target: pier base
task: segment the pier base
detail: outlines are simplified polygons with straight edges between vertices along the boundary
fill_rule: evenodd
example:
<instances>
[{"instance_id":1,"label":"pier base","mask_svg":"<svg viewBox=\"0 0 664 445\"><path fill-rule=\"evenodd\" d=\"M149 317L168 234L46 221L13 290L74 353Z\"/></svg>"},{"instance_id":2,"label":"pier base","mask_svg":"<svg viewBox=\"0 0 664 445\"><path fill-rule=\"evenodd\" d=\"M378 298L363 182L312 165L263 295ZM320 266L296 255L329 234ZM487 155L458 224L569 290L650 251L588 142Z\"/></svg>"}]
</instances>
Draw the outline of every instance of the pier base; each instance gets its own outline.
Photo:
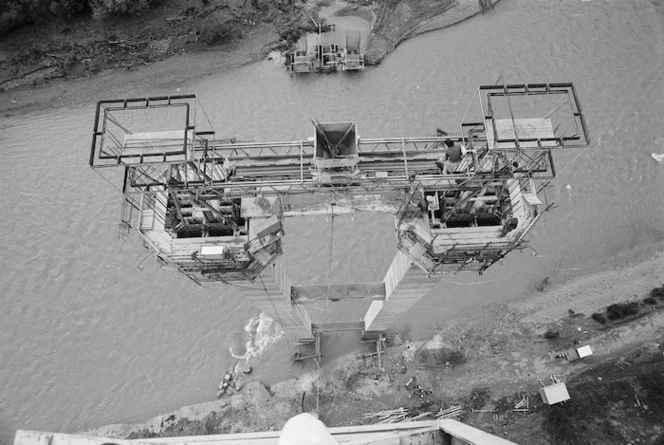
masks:
<instances>
[{"instance_id":1,"label":"pier base","mask_svg":"<svg viewBox=\"0 0 664 445\"><path fill-rule=\"evenodd\" d=\"M373 301L364 317L365 327L364 337L369 338L378 336L381 332L385 332L394 321L413 306L437 284L441 281L442 275L429 277L423 270L413 264L412 260L402 251L398 251L384 278L385 288L385 301L379 300Z\"/></svg>"},{"instance_id":2,"label":"pier base","mask_svg":"<svg viewBox=\"0 0 664 445\"><path fill-rule=\"evenodd\" d=\"M287 275L281 259L277 259L272 265L263 271L255 282L253 288L243 289L244 296L260 303L263 310L269 315L279 322L286 333L294 342L299 343L314 342L315 338L313 334L311 320L306 310L303 306L295 304L291 299L291 281Z\"/></svg>"}]
</instances>

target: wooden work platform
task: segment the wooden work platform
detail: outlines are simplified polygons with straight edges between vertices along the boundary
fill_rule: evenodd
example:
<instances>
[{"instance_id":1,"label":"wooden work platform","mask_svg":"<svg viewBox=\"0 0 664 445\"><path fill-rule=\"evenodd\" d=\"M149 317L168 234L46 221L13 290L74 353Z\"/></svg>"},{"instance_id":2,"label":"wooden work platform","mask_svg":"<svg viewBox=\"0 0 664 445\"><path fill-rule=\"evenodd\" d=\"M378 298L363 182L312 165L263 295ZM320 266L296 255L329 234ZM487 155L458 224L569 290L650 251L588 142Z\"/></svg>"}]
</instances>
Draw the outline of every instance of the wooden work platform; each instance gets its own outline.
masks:
<instances>
[{"instance_id":1,"label":"wooden work platform","mask_svg":"<svg viewBox=\"0 0 664 445\"><path fill-rule=\"evenodd\" d=\"M210 246L222 246L233 252L236 261L249 261L248 257L244 252L244 245L247 240L246 236L223 236L219 237L191 238L174 238L171 242L171 249L169 257L174 261L179 262L183 260L192 260L192 254L195 252L201 253L203 247ZM205 259L202 255L201 260Z\"/></svg>"},{"instance_id":2,"label":"wooden work platform","mask_svg":"<svg viewBox=\"0 0 664 445\"><path fill-rule=\"evenodd\" d=\"M173 130L171 131L148 132L136 133L128 133L124 135L122 150L122 155L152 155L175 151L185 151L186 147L193 141L193 130Z\"/></svg>"},{"instance_id":3,"label":"wooden work platform","mask_svg":"<svg viewBox=\"0 0 664 445\"><path fill-rule=\"evenodd\" d=\"M316 332L331 332L354 331L364 331L365 327L364 321L349 321L343 322L316 323L312 323L311 326L312 330Z\"/></svg>"},{"instance_id":4,"label":"wooden work platform","mask_svg":"<svg viewBox=\"0 0 664 445\"><path fill-rule=\"evenodd\" d=\"M559 146L558 142L550 139L555 138L551 119L534 118L532 119L486 119L485 124L487 141L490 149L505 149L516 148L516 142L518 139L520 148L551 148ZM494 132L494 124L495 126L495 135Z\"/></svg>"},{"instance_id":5,"label":"wooden work platform","mask_svg":"<svg viewBox=\"0 0 664 445\"><path fill-rule=\"evenodd\" d=\"M440 251L446 251L451 248L456 247L460 250L464 250L471 249L490 244L495 247L500 246L508 247L512 239L508 236L500 238L499 236L501 232L502 226L490 226L486 227L443 228L431 230L434 237L432 244L434 253L440 253Z\"/></svg>"},{"instance_id":6,"label":"wooden work platform","mask_svg":"<svg viewBox=\"0 0 664 445\"><path fill-rule=\"evenodd\" d=\"M385 298L385 283L381 282L346 284L317 285L305 286L292 286L291 293L291 297L294 302L298 304L305 304L308 302L318 302L321 300L329 300L333 301L342 300L352 300L369 298L373 300L381 300Z\"/></svg>"},{"instance_id":7,"label":"wooden work platform","mask_svg":"<svg viewBox=\"0 0 664 445\"><path fill-rule=\"evenodd\" d=\"M360 212L396 213L403 200L404 192L392 190L381 193L353 194L342 194L333 190L314 194L286 195L279 197L273 196L243 197L241 201L241 215L245 218L267 217L280 214L286 217L306 216L311 215L349 214Z\"/></svg>"}]
</instances>

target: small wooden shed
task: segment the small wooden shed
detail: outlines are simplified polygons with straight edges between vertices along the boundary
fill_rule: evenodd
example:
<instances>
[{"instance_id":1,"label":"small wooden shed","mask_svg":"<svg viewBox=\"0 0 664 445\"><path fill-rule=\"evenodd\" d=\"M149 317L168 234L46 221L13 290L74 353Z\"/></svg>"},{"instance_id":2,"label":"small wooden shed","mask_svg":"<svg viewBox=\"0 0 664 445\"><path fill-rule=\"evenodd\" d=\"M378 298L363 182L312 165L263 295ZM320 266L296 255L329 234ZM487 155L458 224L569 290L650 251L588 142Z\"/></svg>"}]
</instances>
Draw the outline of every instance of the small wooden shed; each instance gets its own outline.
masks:
<instances>
[{"instance_id":1,"label":"small wooden shed","mask_svg":"<svg viewBox=\"0 0 664 445\"><path fill-rule=\"evenodd\" d=\"M559 382L554 384L540 388L539 392L545 404L552 405L558 403L563 402L570 399L570 397L565 384L563 382Z\"/></svg>"}]
</instances>

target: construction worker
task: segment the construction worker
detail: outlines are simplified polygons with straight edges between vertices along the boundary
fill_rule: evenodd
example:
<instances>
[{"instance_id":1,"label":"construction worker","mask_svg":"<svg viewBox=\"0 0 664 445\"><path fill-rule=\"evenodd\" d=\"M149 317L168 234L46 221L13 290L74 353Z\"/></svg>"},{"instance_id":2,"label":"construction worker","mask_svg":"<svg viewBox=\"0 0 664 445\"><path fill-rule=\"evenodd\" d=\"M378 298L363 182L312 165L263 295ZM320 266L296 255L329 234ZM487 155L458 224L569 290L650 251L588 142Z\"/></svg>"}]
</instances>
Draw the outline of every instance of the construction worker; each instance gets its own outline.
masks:
<instances>
[{"instance_id":1,"label":"construction worker","mask_svg":"<svg viewBox=\"0 0 664 445\"><path fill-rule=\"evenodd\" d=\"M448 174L455 170L455 165L459 163L463 158L467 151L463 145L457 144L449 138L444 141L446 147L444 157L436 161L436 165L440 168L441 174Z\"/></svg>"}]
</instances>

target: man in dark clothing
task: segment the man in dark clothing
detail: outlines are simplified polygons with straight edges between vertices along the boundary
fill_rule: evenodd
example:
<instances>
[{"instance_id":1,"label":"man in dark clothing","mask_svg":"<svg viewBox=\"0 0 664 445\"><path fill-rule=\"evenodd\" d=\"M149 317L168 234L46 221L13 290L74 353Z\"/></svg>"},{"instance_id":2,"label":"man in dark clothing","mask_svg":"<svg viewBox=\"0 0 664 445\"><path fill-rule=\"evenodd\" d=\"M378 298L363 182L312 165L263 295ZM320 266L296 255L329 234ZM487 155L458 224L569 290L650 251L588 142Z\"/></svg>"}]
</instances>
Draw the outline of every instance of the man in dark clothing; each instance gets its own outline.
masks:
<instances>
[{"instance_id":1,"label":"man in dark clothing","mask_svg":"<svg viewBox=\"0 0 664 445\"><path fill-rule=\"evenodd\" d=\"M461 161L463 156L463 149L461 145L456 144L450 139L445 139L445 143L447 147L445 150L448 162L457 163Z\"/></svg>"},{"instance_id":2,"label":"man in dark clothing","mask_svg":"<svg viewBox=\"0 0 664 445\"><path fill-rule=\"evenodd\" d=\"M440 169L442 174L447 174L454 171L454 166L449 164L458 164L462 159L465 152L465 148L458 144L455 144L452 140L448 138L444 142L446 146L444 158L437 161L436 164Z\"/></svg>"}]
</instances>

